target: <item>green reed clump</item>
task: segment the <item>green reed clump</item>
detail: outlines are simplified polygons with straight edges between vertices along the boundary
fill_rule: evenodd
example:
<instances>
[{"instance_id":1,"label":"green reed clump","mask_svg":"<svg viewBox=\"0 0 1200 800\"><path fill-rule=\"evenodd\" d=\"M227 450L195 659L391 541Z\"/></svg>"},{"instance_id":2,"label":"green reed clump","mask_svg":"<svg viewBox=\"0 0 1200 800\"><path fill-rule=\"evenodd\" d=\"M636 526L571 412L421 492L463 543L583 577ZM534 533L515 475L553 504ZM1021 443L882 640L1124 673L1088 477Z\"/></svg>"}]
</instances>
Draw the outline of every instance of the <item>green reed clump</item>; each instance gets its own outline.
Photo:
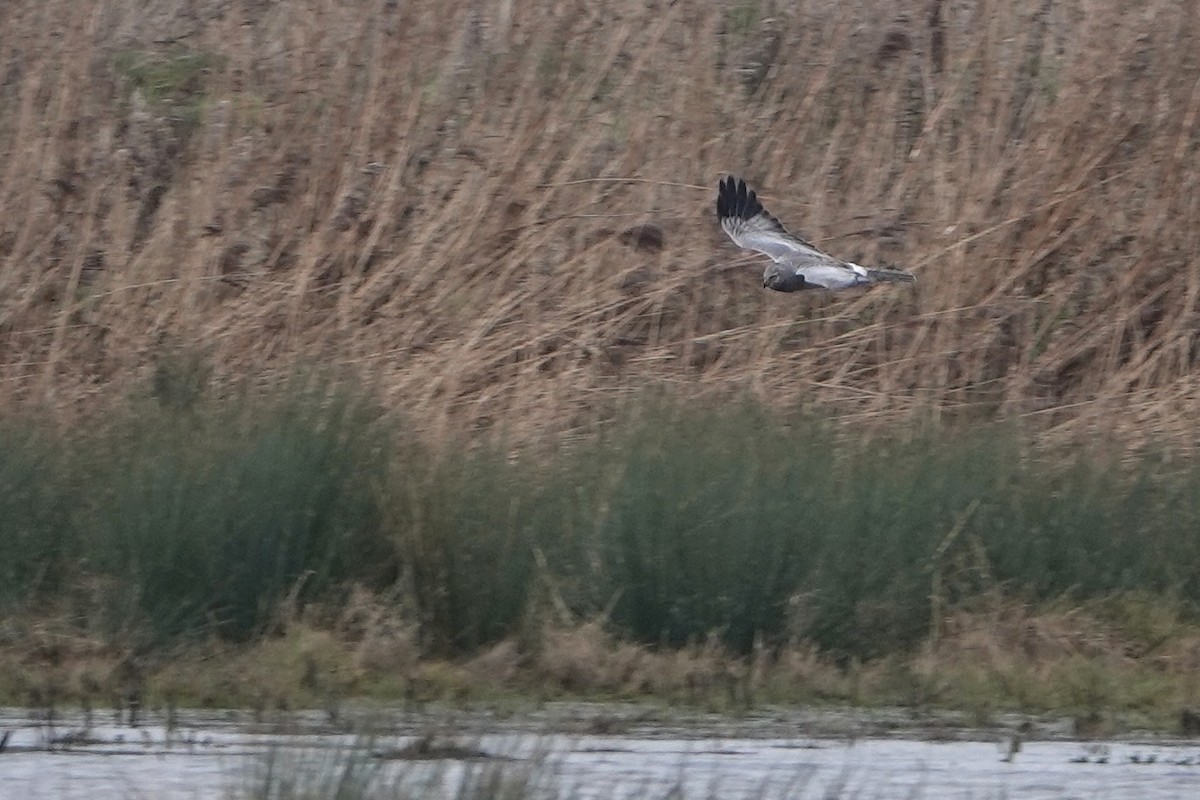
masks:
<instances>
[{"instance_id":1,"label":"green reed clump","mask_svg":"<svg viewBox=\"0 0 1200 800\"><path fill-rule=\"evenodd\" d=\"M747 403L719 409L660 408L619 425L616 433L577 450L571 457L577 501L566 541L546 545L554 571L570 576L571 602L584 613L607 613L613 624L640 641L675 646L716 632L734 651L747 652L756 637L768 643L798 637L837 653L867 658L910 647L928 635L932 613L1002 594L1042 601L1066 597L1082 599L1135 589L1165 590L1200 603L1200 540L1193 534L1200 519L1200 469L1167 467L1149 457L1125 465L1096 449L1072 459L1060 455L1038 459L1022 452L1023 434L1011 427L929 431L864 441L838 440L822 421L809 418L781 419Z\"/></svg>"},{"instance_id":2,"label":"green reed clump","mask_svg":"<svg viewBox=\"0 0 1200 800\"><path fill-rule=\"evenodd\" d=\"M1074 598L1100 597L1115 592L1150 591L1178 596L1194 604L1200 603L1200 477L1200 466L1170 466L1149 455L1123 465L1114 453L1085 452L1070 460L1032 465L1022 471L1020 484L995 491L972 525L987 549L988 561L997 581L1036 598L1068 595Z\"/></svg>"},{"instance_id":3,"label":"green reed clump","mask_svg":"<svg viewBox=\"0 0 1200 800\"><path fill-rule=\"evenodd\" d=\"M975 501L1014 486L1021 467L1015 435L998 430L972 435L942 436L929 435L848 444L840 451L832 468L838 477L829 485L830 493L821 498L822 520L809 565L798 588L801 599L794 632L829 649L862 657L878 655L916 642L928 629L932 575L939 566L937 553L949 537L958 538L954 530Z\"/></svg>"},{"instance_id":4,"label":"green reed clump","mask_svg":"<svg viewBox=\"0 0 1200 800\"><path fill-rule=\"evenodd\" d=\"M657 405L571 456L580 484L568 558L559 542L559 560L593 614L607 610L613 623L642 641L674 647L715 633L738 650L747 650L757 634L777 635L784 627L790 602L812 564L813 549L820 537L828 501L835 496L835 440L825 429L810 425L800 432L780 430L779 422L752 405L738 404L726 409L694 410Z\"/></svg>"},{"instance_id":5,"label":"green reed clump","mask_svg":"<svg viewBox=\"0 0 1200 800\"><path fill-rule=\"evenodd\" d=\"M400 422L340 386L297 380L280 389L209 398L201 373L183 363L156 376L152 399L98 426L55 432L28 425L0 428L0 602L28 601L45 592L87 601L87 612L115 632L137 632L146 646L163 645L200 631L239 641L268 630L281 615L315 600L333 607L353 584L398 597L413 611L426 651L466 655L500 639L537 630L543 609L578 619L604 618L616 633L640 642L673 647L717 636L734 653L800 639L846 657L870 658L911 648L936 628L938 615L1000 597L1079 602L1134 592L1169 598L1185 617L1200 605L1200 467L1102 451L1032 456L1017 428L934 429L861 440L812 417L773 415L751 401L704 407L648 401L595 436L566 445L513 452L477 442L444 443L437 453L407 437Z\"/></svg>"},{"instance_id":6,"label":"green reed clump","mask_svg":"<svg viewBox=\"0 0 1200 800\"><path fill-rule=\"evenodd\" d=\"M535 580L535 549L541 528L554 522L557 505L550 475L511 463L499 449L461 447L439 459L424 458L413 452L400 461L388 487L389 521L409 594L417 610L426 647L443 652L466 652L514 633L524 616Z\"/></svg>"},{"instance_id":7,"label":"green reed clump","mask_svg":"<svg viewBox=\"0 0 1200 800\"><path fill-rule=\"evenodd\" d=\"M164 640L202 628L241 640L265 629L288 597L300 604L312 598L326 598L352 579L376 586L391 579L391 547L382 533L380 505L376 487L391 454L390 431L380 426L368 403L319 383L298 381L271 393L184 404L161 403L116 421L89 443L90 472L83 481L87 502L78 511L88 532L88 568L116 579L113 612L124 625L130 613L147 622L157 640Z\"/></svg>"},{"instance_id":8,"label":"green reed clump","mask_svg":"<svg viewBox=\"0 0 1200 800\"><path fill-rule=\"evenodd\" d=\"M824 421L803 416L784 421L749 402L716 409L656 407L574 456L576 468L589 473L570 558L558 557L575 579L570 585L587 589L577 597L593 613L607 612L614 625L645 642L675 646L716 634L735 652L748 652L757 638L769 643L800 636L836 650L869 656L913 641L928 629L930 560L940 540L971 501L1005 480L1017 463L1003 454L1004 439L944 446L933 438L861 445L840 441Z\"/></svg>"},{"instance_id":9,"label":"green reed clump","mask_svg":"<svg viewBox=\"0 0 1200 800\"><path fill-rule=\"evenodd\" d=\"M77 537L72 526L71 509L75 499L67 480L67 458L63 443L53 431L25 420L7 422L0 426L0 604L20 602L37 593L57 591L63 587L66 573L76 551Z\"/></svg>"}]
</instances>

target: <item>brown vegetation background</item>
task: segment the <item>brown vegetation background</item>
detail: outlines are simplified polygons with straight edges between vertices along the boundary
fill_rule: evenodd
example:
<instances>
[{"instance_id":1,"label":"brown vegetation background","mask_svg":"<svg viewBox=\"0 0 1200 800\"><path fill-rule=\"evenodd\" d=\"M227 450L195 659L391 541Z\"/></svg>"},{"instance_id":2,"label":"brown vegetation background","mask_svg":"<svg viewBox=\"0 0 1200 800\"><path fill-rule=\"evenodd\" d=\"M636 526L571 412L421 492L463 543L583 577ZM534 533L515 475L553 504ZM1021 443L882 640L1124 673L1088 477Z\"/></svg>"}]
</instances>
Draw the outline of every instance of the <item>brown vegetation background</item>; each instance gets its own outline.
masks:
<instances>
[{"instance_id":1,"label":"brown vegetation background","mask_svg":"<svg viewBox=\"0 0 1200 800\"><path fill-rule=\"evenodd\" d=\"M1194 443L1198 395L1200 22L1189 1L1039 0L800 2L361 0L15 0L0 5L0 408L52 408L65 420L108 407L168 352L202 352L217 382L283 373L298 363L336 366L373 383L431 434L499 426L522 437L573 430L609 413L634 388L665 383L689 398L750 390L774 404L820 406L857 423L882 424L917 413L960 418L1027 417L1050 435L1075 436L1116 428L1123 437ZM745 176L791 229L856 262L904 265L919 274L917 287L832 296L764 293L759 260L736 251L714 224L715 181L728 172Z\"/></svg>"}]
</instances>

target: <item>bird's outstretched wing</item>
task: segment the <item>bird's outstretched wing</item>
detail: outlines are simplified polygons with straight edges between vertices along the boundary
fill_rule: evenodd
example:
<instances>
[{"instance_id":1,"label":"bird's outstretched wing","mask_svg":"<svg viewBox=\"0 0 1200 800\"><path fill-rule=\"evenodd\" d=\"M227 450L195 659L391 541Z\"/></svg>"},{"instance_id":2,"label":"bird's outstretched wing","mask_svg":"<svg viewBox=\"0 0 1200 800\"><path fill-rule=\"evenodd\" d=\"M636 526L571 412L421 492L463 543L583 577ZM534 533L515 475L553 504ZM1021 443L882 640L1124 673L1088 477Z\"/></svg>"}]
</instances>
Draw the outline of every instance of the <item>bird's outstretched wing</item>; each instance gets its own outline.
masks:
<instances>
[{"instance_id":1,"label":"bird's outstretched wing","mask_svg":"<svg viewBox=\"0 0 1200 800\"><path fill-rule=\"evenodd\" d=\"M766 254L775 262L767 266L763 278L763 286L783 293L813 288L837 290L881 282L915 282L914 275L906 270L869 268L833 257L809 242L788 232L778 220L765 210L754 191L750 190L743 180L729 176L719 182L716 210L721 227L737 246Z\"/></svg>"},{"instance_id":2,"label":"bird's outstretched wing","mask_svg":"<svg viewBox=\"0 0 1200 800\"><path fill-rule=\"evenodd\" d=\"M804 260L808 257L831 258L811 243L788 232L779 220L766 211L753 190L749 190L744 180L730 176L719 183L716 208L719 223L728 236L740 247L764 253L777 262L785 263Z\"/></svg>"}]
</instances>

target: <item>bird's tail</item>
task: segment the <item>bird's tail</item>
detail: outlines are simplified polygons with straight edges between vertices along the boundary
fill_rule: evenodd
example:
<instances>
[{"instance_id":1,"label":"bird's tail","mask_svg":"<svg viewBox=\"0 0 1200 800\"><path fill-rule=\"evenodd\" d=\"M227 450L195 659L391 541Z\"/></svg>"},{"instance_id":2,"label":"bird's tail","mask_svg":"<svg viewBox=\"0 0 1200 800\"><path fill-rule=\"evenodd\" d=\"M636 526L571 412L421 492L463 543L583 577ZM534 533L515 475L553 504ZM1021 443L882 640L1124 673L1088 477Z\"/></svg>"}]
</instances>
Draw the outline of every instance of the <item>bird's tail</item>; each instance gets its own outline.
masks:
<instances>
[{"instance_id":1,"label":"bird's tail","mask_svg":"<svg viewBox=\"0 0 1200 800\"><path fill-rule=\"evenodd\" d=\"M873 282L889 282L916 283L916 278L912 273L904 270L879 268L866 268L867 277Z\"/></svg>"}]
</instances>

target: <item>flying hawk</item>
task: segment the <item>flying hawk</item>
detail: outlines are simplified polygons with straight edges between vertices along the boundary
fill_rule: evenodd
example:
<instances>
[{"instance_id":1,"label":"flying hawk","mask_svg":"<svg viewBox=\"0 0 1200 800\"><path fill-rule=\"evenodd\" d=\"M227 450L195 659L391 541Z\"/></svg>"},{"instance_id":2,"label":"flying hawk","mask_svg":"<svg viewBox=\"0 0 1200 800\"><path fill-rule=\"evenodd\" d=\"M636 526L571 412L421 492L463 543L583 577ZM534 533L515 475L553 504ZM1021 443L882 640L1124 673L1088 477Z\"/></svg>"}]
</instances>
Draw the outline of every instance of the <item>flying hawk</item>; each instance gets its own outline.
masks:
<instances>
[{"instance_id":1,"label":"flying hawk","mask_svg":"<svg viewBox=\"0 0 1200 800\"><path fill-rule=\"evenodd\" d=\"M716 210L721 227L737 246L767 254L773 261L763 272L763 286L777 291L788 292L817 288L833 291L880 282L916 282L913 274L903 270L868 268L830 256L809 242L788 232L778 220L765 210L754 191L749 190L744 181L730 176L719 183Z\"/></svg>"}]
</instances>

